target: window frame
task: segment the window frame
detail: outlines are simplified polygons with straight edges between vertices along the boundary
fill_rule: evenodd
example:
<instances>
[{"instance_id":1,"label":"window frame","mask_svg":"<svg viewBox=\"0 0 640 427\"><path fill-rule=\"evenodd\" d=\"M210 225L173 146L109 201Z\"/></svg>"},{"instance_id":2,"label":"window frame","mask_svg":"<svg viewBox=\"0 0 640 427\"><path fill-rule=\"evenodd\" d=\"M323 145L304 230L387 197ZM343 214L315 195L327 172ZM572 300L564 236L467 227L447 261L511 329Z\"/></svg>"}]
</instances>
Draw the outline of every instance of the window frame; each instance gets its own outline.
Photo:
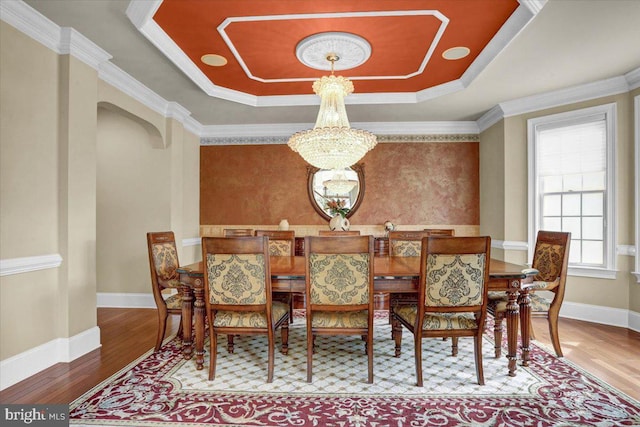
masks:
<instances>
[{"instance_id":1,"label":"window frame","mask_svg":"<svg viewBox=\"0 0 640 427\"><path fill-rule=\"evenodd\" d=\"M631 273L636 277L636 282L640 284L640 95L634 96L634 140L635 152L634 150L635 160L634 164L635 168L635 201L634 205L635 221L635 271Z\"/></svg>"},{"instance_id":2,"label":"window frame","mask_svg":"<svg viewBox=\"0 0 640 427\"><path fill-rule=\"evenodd\" d=\"M588 121L589 117L604 116L606 131L606 184L604 192L604 218L605 228L603 237L604 251L604 267L590 267L581 265L569 264L569 274L575 276L615 279L617 262L616 251L617 244L616 233L616 192L615 169L616 161L615 154L617 127L616 104L612 103L598 106L538 117L527 120L528 168L528 259L532 259L537 232L540 228L542 216L541 207L541 198L539 192L538 166L536 162L538 133L540 128L569 126L581 122Z\"/></svg>"}]
</instances>

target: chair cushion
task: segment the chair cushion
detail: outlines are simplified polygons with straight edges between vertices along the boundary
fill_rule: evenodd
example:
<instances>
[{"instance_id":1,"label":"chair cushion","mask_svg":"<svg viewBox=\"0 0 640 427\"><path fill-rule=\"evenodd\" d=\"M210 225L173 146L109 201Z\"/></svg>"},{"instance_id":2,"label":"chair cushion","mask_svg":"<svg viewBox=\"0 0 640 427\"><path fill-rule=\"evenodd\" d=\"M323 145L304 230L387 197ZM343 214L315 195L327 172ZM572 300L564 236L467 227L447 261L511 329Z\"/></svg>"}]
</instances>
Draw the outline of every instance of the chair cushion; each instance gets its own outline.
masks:
<instances>
[{"instance_id":1,"label":"chair cushion","mask_svg":"<svg viewBox=\"0 0 640 427\"><path fill-rule=\"evenodd\" d=\"M214 320L214 327L240 327L267 328L267 325L265 313L261 312L254 312L224 311L220 310L216 312ZM286 304L275 300L272 304L272 318L274 323L276 323L289 313L289 306Z\"/></svg>"},{"instance_id":2,"label":"chair cushion","mask_svg":"<svg viewBox=\"0 0 640 427\"><path fill-rule=\"evenodd\" d=\"M312 327L327 328L367 328L368 324L368 310L359 310L361 311L340 312L313 311L312 323Z\"/></svg>"},{"instance_id":3,"label":"chair cushion","mask_svg":"<svg viewBox=\"0 0 640 427\"><path fill-rule=\"evenodd\" d=\"M477 329L477 323L475 317L472 313L425 313L422 328L424 330L442 330L465 329ZM401 305L394 308L395 315L401 318L406 322L410 324L415 324L417 315L417 305Z\"/></svg>"},{"instance_id":4,"label":"chair cushion","mask_svg":"<svg viewBox=\"0 0 640 427\"><path fill-rule=\"evenodd\" d=\"M269 240L269 256L291 256L293 252L291 245L291 241L285 240Z\"/></svg>"},{"instance_id":5,"label":"chair cushion","mask_svg":"<svg viewBox=\"0 0 640 427\"><path fill-rule=\"evenodd\" d=\"M209 298L211 304L266 304L266 277L264 256L260 254L207 254L207 274L209 289Z\"/></svg>"},{"instance_id":6,"label":"chair cushion","mask_svg":"<svg viewBox=\"0 0 640 427\"><path fill-rule=\"evenodd\" d=\"M485 254L446 255L442 254L429 254L427 258L427 274L426 281L425 306L433 307L456 306L473 306L482 304L484 296L484 276Z\"/></svg>"},{"instance_id":7,"label":"chair cushion","mask_svg":"<svg viewBox=\"0 0 640 427\"><path fill-rule=\"evenodd\" d=\"M417 257L421 255L421 240L395 240L391 242L390 254L391 256L410 257Z\"/></svg>"},{"instance_id":8,"label":"chair cushion","mask_svg":"<svg viewBox=\"0 0 640 427\"><path fill-rule=\"evenodd\" d=\"M168 309L181 309L182 307L182 295L178 293L177 294L173 294L166 298L165 301L166 304Z\"/></svg>"},{"instance_id":9,"label":"chair cushion","mask_svg":"<svg viewBox=\"0 0 640 427\"><path fill-rule=\"evenodd\" d=\"M321 254L311 253L310 258L310 267L311 303L316 304L343 305L352 305L367 304L369 300L369 267L369 254Z\"/></svg>"},{"instance_id":10,"label":"chair cushion","mask_svg":"<svg viewBox=\"0 0 640 427\"><path fill-rule=\"evenodd\" d=\"M530 293L531 308L531 312L548 312L550 305L550 301L534 293ZM506 312L506 309L508 301L506 300L495 300L495 312Z\"/></svg>"}]
</instances>

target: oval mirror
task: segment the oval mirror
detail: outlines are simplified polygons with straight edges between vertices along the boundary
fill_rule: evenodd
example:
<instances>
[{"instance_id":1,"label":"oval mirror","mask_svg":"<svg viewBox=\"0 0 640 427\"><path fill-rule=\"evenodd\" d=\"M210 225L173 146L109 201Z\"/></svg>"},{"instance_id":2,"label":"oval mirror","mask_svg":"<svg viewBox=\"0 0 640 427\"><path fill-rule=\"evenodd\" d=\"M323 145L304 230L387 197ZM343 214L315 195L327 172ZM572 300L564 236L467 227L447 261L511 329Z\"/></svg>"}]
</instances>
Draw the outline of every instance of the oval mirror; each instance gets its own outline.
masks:
<instances>
[{"instance_id":1,"label":"oval mirror","mask_svg":"<svg viewBox=\"0 0 640 427\"><path fill-rule=\"evenodd\" d=\"M334 215L337 209L341 209L346 212L345 217L350 217L357 209L363 200L365 187L364 182L364 168L362 164L357 164L340 171L319 169L311 166L308 167L308 195L311 203L315 210L325 219L330 220Z\"/></svg>"}]
</instances>

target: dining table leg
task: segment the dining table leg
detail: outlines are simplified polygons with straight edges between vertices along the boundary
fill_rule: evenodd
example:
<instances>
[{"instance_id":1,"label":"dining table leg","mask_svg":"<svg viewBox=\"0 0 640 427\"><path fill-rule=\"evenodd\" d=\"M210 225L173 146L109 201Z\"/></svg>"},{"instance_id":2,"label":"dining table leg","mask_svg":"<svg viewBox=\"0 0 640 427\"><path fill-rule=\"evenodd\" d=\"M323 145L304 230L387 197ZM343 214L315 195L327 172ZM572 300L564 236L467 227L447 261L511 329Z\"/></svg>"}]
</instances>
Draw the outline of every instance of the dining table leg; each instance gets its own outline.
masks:
<instances>
[{"instance_id":1,"label":"dining table leg","mask_svg":"<svg viewBox=\"0 0 640 427\"><path fill-rule=\"evenodd\" d=\"M506 317L508 341L508 352L507 356L508 362L508 375L512 377L516 376L517 360L518 328L519 311L518 298L518 294L517 290L520 286L519 281L514 281L512 288L508 293L508 301L506 309Z\"/></svg>"},{"instance_id":2,"label":"dining table leg","mask_svg":"<svg viewBox=\"0 0 640 427\"><path fill-rule=\"evenodd\" d=\"M528 287L520 290L518 299L519 303L519 307L521 328L522 356L522 366L528 366L529 359L530 329L530 323L531 309L529 292Z\"/></svg>"},{"instance_id":3,"label":"dining table leg","mask_svg":"<svg viewBox=\"0 0 640 427\"><path fill-rule=\"evenodd\" d=\"M182 348L184 359L190 359L192 356L192 309L193 295L191 287L187 284L183 284L181 289L182 295Z\"/></svg>"},{"instance_id":4,"label":"dining table leg","mask_svg":"<svg viewBox=\"0 0 640 427\"><path fill-rule=\"evenodd\" d=\"M204 365L204 346L205 324L205 306L204 295L203 280L198 278L195 282L194 290L195 300L194 304L195 312L195 348L196 370L202 370Z\"/></svg>"}]
</instances>

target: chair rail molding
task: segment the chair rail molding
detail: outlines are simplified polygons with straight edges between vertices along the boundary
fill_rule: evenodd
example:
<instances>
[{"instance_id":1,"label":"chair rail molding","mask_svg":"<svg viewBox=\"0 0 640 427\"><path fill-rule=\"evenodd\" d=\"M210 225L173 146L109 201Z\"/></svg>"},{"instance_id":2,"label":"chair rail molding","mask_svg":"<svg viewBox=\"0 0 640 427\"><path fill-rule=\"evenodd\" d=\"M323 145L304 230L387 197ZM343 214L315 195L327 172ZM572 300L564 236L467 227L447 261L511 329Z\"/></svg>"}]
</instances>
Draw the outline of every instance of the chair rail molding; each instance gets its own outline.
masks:
<instances>
[{"instance_id":1,"label":"chair rail molding","mask_svg":"<svg viewBox=\"0 0 640 427\"><path fill-rule=\"evenodd\" d=\"M508 250L527 251L529 247L528 242L518 241L507 241L492 239L491 243L491 247L498 249Z\"/></svg>"},{"instance_id":2,"label":"chair rail molding","mask_svg":"<svg viewBox=\"0 0 640 427\"><path fill-rule=\"evenodd\" d=\"M55 268L59 267L63 260L60 254L51 254L47 255L6 259L0 260L0 276L4 276L29 272L46 269Z\"/></svg>"}]
</instances>

